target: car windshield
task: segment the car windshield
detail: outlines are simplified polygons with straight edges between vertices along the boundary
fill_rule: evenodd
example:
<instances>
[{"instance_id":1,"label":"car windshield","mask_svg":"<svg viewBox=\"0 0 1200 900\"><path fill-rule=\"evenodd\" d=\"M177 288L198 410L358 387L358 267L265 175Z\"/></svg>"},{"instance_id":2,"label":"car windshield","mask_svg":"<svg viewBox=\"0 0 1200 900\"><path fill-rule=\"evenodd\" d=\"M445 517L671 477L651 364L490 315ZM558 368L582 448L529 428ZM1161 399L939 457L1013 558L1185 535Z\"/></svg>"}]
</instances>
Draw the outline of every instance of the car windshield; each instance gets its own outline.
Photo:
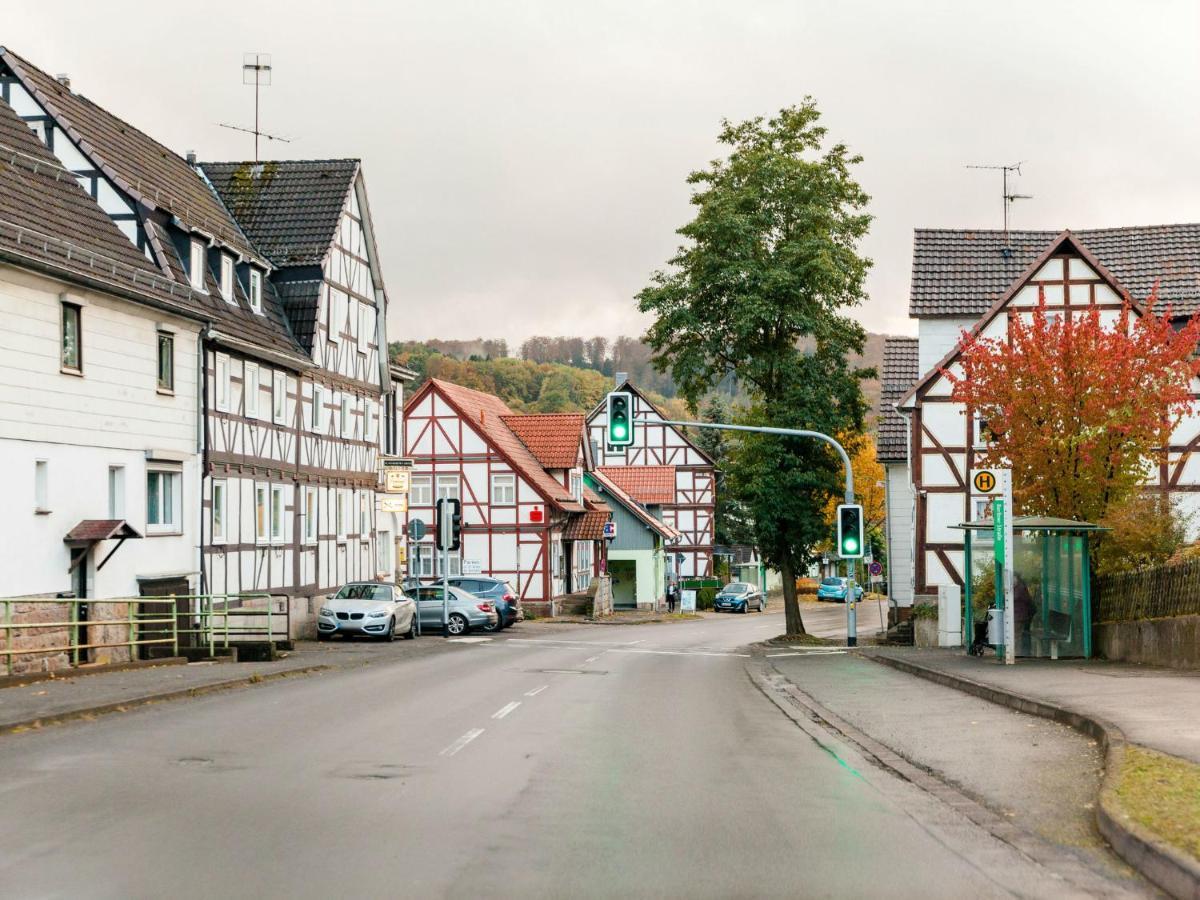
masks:
<instances>
[{"instance_id":1,"label":"car windshield","mask_svg":"<svg viewBox=\"0 0 1200 900\"><path fill-rule=\"evenodd\" d=\"M823 585L832 586L841 586L843 583L843 579L836 577L827 577L822 582Z\"/></svg>"},{"instance_id":2,"label":"car windshield","mask_svg":"<svg viewBox=\"0 0 1200 900\"><path fill-rule=\"evenodd\" d=\"M748 589L749 585L742 583L731 583L725 587L725 592L731 594L736 594L745 593Z\"/></svg>"},{"instance_id":3,"label":"car windshield","mask_svg":"<svg viewBox=\"0 0 1200 900\"><path fill-rule=\"evenodd\" d=\"M333 599L350 599L384 601L392 600L391 588L385 585L367 584L349 584L342 587Z\"/></svg>"}]
</instances>

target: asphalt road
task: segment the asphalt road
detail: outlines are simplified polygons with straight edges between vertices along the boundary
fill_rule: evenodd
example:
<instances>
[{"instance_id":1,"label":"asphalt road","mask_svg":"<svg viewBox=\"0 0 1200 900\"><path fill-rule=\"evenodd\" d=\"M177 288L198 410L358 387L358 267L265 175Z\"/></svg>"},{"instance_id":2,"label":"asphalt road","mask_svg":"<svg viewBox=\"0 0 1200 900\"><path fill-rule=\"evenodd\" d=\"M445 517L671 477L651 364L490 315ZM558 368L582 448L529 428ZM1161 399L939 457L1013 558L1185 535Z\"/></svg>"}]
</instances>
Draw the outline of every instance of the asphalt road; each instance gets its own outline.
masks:
<instances>
[{"instance_id":1,"label":"asphalt road","mask_svg":"<svg viewBox=\"0 0 1200 900\"><path fill-rule=\"evenodd\" d=\"M297 679L0 739L0 894L6 897L360 897L626 897L876 896L903 897L1070 896L1070 887L910 785L869 766L849 748L802 731L759 692L746 674L747 644L780 632L782 616L770 613L670 624L612 627L520 626L506 639L457 643L408 661L399 642L394 663Z\"/></svg>"}]
</instances>

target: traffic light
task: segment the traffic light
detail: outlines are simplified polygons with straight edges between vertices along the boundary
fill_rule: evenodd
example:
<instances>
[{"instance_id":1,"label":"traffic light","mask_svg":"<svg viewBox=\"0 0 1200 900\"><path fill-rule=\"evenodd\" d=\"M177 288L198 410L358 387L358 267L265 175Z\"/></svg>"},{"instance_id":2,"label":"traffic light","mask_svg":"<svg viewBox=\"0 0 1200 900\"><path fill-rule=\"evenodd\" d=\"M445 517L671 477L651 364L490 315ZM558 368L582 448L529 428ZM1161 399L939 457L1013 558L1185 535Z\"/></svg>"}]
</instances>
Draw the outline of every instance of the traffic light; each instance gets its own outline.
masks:
<instances>
[{"instance_id":1,"label":"traffic light","mask_svg":"<svg viewBox=\"0 0 1200 900\"><path fill-rule=\"evenodd\" d=\"M442 498L437 501L436 514L436 546L438 550L458 551L461 546L461 531L462 525L461 504L458 499L450 498Z\"/></svg>"},{"instance_id":2,"label":"traffic light","mask_svg":"<svg viewBox=\"0 0 1200 900\"><path fill-rule=\"evenodd\" d=\"M628 446L633 443L634 424L632 394L628 392L610 392L607 396L607 411L606 438L609 446L619 447Z\"/></svg>"},{"instance_id":3,"label":"traffic light","mask_svg":"<svg viewBox=\"0 0 1200 900\"><path fill-rule=\"evenodd\" d=\"M846 559L851 558L855 559L864 557L864 544L862 506L855 504L842 504L837 507L837 549L839 557Z\"/></svg>"}]
</instances>

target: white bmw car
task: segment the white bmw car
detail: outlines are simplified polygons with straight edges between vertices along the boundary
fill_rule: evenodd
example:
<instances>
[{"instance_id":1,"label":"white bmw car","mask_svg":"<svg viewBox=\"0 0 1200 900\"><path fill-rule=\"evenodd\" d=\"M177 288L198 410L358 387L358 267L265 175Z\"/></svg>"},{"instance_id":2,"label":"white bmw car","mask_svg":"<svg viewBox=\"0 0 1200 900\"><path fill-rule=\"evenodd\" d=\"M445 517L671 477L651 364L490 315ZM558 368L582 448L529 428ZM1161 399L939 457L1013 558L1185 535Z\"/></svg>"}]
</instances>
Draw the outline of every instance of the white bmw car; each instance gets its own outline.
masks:
<instances>
[{"instance_id":1,"label":"white bmw car","mask_svg":"<svg viewBox=\"0 0 1200 900\"><path fill-rule=\"evenodd\" d=\"M374 637L390 641L398 634L409 640L416 636L415 602L396 585L373 582L353 582L345 585L320 608L317 621L319 640L327 640L335 634L348 638L359 635Z\"/></svg>"}]
</instances>

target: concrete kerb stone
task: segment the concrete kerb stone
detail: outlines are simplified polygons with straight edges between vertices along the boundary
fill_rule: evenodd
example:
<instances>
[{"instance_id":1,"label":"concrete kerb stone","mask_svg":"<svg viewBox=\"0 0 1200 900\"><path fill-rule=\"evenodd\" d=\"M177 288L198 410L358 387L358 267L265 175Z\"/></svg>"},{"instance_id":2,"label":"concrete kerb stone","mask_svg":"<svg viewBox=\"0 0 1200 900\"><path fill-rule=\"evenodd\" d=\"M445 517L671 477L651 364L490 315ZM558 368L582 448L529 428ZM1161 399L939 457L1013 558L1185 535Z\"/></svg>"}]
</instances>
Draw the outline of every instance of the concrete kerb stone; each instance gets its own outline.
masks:
<instances>
[{"instance_id":1,"label":"concrete kerb stone","mask_svg":"<svg viewBox=\"0 0 1200 900\"><path fill-rule=\"evenodd\" d=\"M129 661L99 665L89 665L44 672L37 672L8 676L0 676L0 689L23 686L46 681L68 681L81 677L146 668L152 668L160 666L185 665L190 661L184 656L158 658L157 659Z\"/></svg>"},{"instance_id":2,"label":"concrete kerb stone","mask_svg":"<svg viewBox=\"0 0 1200 900\"><path fill-rule=\"evenodd\" d=\"M1098 741L1104 752L1105 768L1095 812L1097 828L1117 854L1147 878L1178 900L1200 900L1200 863L1162 841L1146 829L1134 822L1121 810L1116 791L1128 743L1122 730L1114 723L1053 704L885 654L862 654L878 663L1024 713L1048 719L1070 727Z\"/></svg>"},{"instance_id":3,"label":"concrete kerb stone","mask_svg":"<svg viewBox=\"0 0 1200 900\"><path fill-rule=\"evenodd\" d=\"M134 697L122 700L6 724L0 727L0 735L10 734L127 710L142 706L203 695L290 677L313 674L332 669L331 665L321 664L263 674L257 673L219 682Z\"/></svg>"}]
</instances>

